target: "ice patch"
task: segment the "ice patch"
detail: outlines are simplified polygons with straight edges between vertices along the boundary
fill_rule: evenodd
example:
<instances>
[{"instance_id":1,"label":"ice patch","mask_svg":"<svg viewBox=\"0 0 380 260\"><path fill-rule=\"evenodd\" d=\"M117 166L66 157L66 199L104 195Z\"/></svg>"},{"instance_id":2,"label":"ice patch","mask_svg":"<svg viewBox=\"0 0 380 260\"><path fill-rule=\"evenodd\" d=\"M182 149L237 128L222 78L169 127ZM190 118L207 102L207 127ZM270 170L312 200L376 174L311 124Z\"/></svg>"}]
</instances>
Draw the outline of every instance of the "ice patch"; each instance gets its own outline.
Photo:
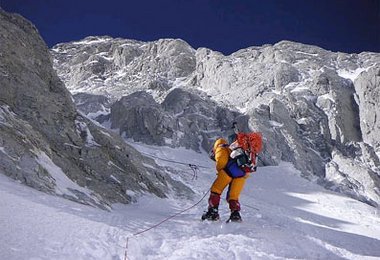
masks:
<instances>
[{"instance_id":1,"label":"ice patch","mask_svg":"<svg viewBox=\"0 0 380 260\"><path fill-rule=\"evenodd\" d=\"M101 131L102 134L108 137L112 138L112 136L108 133L104 131ZM121 148L118 146L116 146L114 147L120 150Z\"/></svg>"},{"instance_id":2,"label":"ice patch","mask_svg":"<svg viewBox=\"0 0 380 260\"><path fill-rule=\"evenodd\" d=\"M87 146L91 147L96 146L100 146L95 140L88 127L86 123L75 120L75 123L77 127L77 131L79 135L83 138L85 138L85 142Z\"/></svg>"},{"instance_id":3,"label":"ice patch","mask_svg":"<svg viewBox=\"0 0 380 260\"><path fill-rule=\"evenodd\" d=\"M173 140L169 138L165 138L164 136L164 141L166 145L171 145L173 141Z\"/></svg>"},{"instance_id":4,"label":"ice patch","mask_svg":"<svg viewBox=\"0 0 380 260\"><path fill-rule=\"evenodd\" d=\"M107 116L106 115L110 114L110 110L109 108L105 108L102 104L102 109L96 112L91 112L87 114L87 117L91 118L89 119L94 119L101 115Z\"/></svg>"},{"instance_id":5,"label":"ice patch","mask_svg":"<svg viewBox=\"0 0 380 260\"><path fill-rule=\"evenodd\" d=\"M304 125L308 124L308 119L306 118L301 118L296 120L298 124L303 124Z\"/></svg>"},{"instance_id":6,"label":"ice patch","mask_svg":"<svg viewBox=\"0 0 380 260\"><path fill-rule=\"evenodd\" d=\"M87 63L89 64L87 65L99 63L99 61L97 60L93 60Z\"/></svg>"},{"instance_id":7,"label":"ice patch","mask_svg":"<svg viewBox=\"0 0 380 260\"><path fill-rule=\"evenodd\" d=\"M368 71L367 70L366 68L357 68L357 69L353 71L349 71L344 69L337 70L338 75L343 78L351 80L353 83L357 77L364 71Z\"/></svg>"},{"instance_id":8,"label":"ice patch","mask_svg":"<svg viewBox=\"0 0 380 260\"><path fill-rule=\"evenodd\" d=\"M299 92L309 91L309 88L304 86L297 86L299 87L295 87L295 88L291 90L292 93Z\"/></svg>"},{"instance_id":9,"label":"ice patch","mask_svg":"<svg viewBox=\"0 0 380 260\"><path fill-rule=\"evenodd\" d=\"M108 161L108 165L111 166L112 166L116 168L122 172L124 172L124 170L111 161Z\"/></svg>"},{"instance_id":10,"label":"ice patch","mask_svg":"<svg viewBox=\"0 0 380 260\"><path fill-rule=\"evenodd\" d=\"M4 147L0 147L0 152L1 152L7 156L9 158L14 161L17 161L18 159L11 156L7 153Z\"/></svg>"},{"instance_id":11,"label":"ice patch","mask_svg":"<svg viewBox=\"0 0 380 260\"><path fill-rule=\"evenodd\" d=\"M132 197L136 196L136 193L134 191L128 190L127 189L126 194Z\"/></svg>"},{"instance_id":12,"label":"ice patch","mask_svg":"<svg viewBox=\"0 0 380 260\"><path fill-rule=\"evenodd\" d=\"M333 102L333 103L337 103L336 102L330 93L329 93L322 95L318 97L318 100L329 100Z\"/></svg>"},{"instance_id":13,"label":"ice patch","mask_svg":"<svg viewBox=\"0 0 380 260\"><path fill-rule=\"evenodd\" d=\"M269 122L272 127L282 127L283 125L284 124L276 121L270 120Z\"/></svg>"},{"instance_id":14,"label":"ice patch","mask_svg":"<svg viewBox=\"0 0 380 260\"><path fill-rule=\"evenodd\" d=\"M102 39L86 40L81 41L77 42L72 42L73 45L85 45L94 44L106 42L111 40L109 39L102 38Z\"/></svg>"},{"instance_id":15,"label":"ice patch","mask_svg":"<svg viewBox=\"0 0 380 260\"><path fill-rule=\"evenodd\" d=\"M115 176L111 175L110 176L111 178L118 183L121 184L121 181L116 178Z\"/></svg>"},{"instance_id":16,"label":"ice patch","mask_svg":"<svg viewBox=\"0 0 380 260\"><path fill-rule=\"evenodd\" d=\"M319 54L309 53L300 51L296 51L296 53L301 54L312 56L317 57L315 56L319 56Z\"/></svg>"},{"instance_id":17,"label":"ice patch","mask_svg":"<svg viewBox=\"0 0 380 260\"><path fill-rule=\"evenodd\" d=\"M55 188L55 192L60 195L64 195L64 194L72 196L78 198L76 194L70 190L76 190L81 192L91 197L91 192L87 189L80 186L67 177L60 167L58 167L43 151L39 151L36 153L37 157L36 162L48 172L55 181L56 186Z\"/></svg>"},{"instance_id":18,"label":"ice patch","mask_svg":"<svg viewBox=\"0 0 380 260\"><path fill-rule=\"evenodd\" d=\"M8 121L6 117L6 114L11 116L15 116L16 115L12 112L10 110L8 106L0 106L0 124L1 124L8 127L12 127L12 125L6 122Z\"/></svg>"}]
</instances>

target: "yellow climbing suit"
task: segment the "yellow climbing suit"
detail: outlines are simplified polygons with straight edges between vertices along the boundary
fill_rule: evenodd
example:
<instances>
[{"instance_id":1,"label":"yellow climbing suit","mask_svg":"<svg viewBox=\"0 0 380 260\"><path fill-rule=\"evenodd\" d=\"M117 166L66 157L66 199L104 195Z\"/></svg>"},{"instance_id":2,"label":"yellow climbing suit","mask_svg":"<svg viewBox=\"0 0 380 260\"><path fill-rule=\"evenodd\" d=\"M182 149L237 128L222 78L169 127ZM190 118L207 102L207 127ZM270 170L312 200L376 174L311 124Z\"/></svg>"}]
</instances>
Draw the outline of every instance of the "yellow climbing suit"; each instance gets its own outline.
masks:
<instances>
[{"instance_id":1,"label":"yellow climbing suit","mask_svg":"<svg viewBox=\"0 0 380 260\"><path fill-rule=\"evenodd\" d=\"M217 173L217 177L211 187L211 192L221 195L226 186L230 184L228 197L227 200L230 201L238 201L241 192L244 186L247 177L233 178L228 175L224 169L228 162L231 151L228 147L226 139L219 138L215 143L213 149L214 149Z\"/></svg>"}]
</instances>

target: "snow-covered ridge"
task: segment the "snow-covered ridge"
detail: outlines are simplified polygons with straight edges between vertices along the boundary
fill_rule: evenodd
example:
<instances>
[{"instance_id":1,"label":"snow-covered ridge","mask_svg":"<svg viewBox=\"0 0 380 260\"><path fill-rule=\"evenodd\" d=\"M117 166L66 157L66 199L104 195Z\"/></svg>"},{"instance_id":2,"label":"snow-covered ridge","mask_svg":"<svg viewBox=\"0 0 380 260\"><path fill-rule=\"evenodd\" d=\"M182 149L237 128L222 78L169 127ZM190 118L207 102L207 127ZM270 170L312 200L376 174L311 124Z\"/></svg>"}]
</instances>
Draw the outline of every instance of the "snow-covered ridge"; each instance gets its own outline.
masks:
<instances>
[{"instance_id":1,"label":"snow-covered ridge","mask_svg":"<svg viewBox=\"0 0 380 260\"><path fill-rule=\"evenodd\" d=\"M108 95L115 98L138 91L147 88L143 85L163 79L168 80L168 84L172 85L178 78L182 78L188 76L188 67L194 66L195 63L194 50L185 42L179 39L163 39L152 42L143 42L119 38L115 39L106 36L104 37L88 37L80 41L57 45L52 48L52 52L56 57L54 61L55 66L62 66L63 71L59 71L60 77L66 81L66 85L73 93L84 92ZM75 58L73 64L60 63L61 59L57 57L70 61L64 57ZM152 62L152 65L140 67L140 65L146 62ZM86 67L89 71L82 75L80 71L84 72L82 66ZM138 85L129 90L125 86L127 85ZM149 74L149 81L145 81L146 74L145 69ZM168 71L172 71L171 75L166 74ZM193 62L193 66L188 64ZM76 73L78 77L72 75Z\"/></svg>"},{"instance_id":2,"label":"snow-covered ridge","mask_svg":"<svg viewBox=\"0 0 380 260\"><path fill-rule=\"evenodd\" d=\"M273 45L266 45L262 47L252 47L238 51L228 56L224 56L220 53L204 48L194 49L182 40L176 39L164 39L152 42L142 42L120 38L114 39L108 37L88 37L80 41L58 44L52 48L55 67L59 75L64 81L69 90L73 93L83 92L106 95L117 99L121 96L141 90L148 91L158 98L172 87L195 87L204 91L220 102L245 110L256 106L262 102L255 98L259 92L264 91L267 95L286 88L282 88L289 83L295 83L287 91L302 87L313 79L328 71L336 71L341 77L353 80L362 72L377 66L380 61L379 55L375 53L347 54L330 52L315 46L306 45L287 41L283 41ZM168 87L164 89L156 89L151 86L157 81L164 81ZM279 78L275 75L279 73L287 73ZM244 91L235 91L239 89Z\"/></svg>"}]
</instances>

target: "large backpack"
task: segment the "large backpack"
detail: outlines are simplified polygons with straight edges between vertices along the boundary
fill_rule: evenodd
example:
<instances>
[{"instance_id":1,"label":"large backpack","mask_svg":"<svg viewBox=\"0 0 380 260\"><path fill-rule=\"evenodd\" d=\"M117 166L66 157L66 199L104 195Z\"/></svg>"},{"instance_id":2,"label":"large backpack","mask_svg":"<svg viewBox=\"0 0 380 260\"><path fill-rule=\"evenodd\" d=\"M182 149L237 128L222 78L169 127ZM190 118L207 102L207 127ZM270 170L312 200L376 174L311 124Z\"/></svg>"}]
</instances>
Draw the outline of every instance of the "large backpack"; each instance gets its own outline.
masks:
<instances>
[{"instance_id":1,"label":"large backpack","mask_svg":"<svg viewBox=\"0 0 380 260\"><path fill-rule=\"evenodd\" d=\"M246 173L248 172L252 172L256 171L257 161L257 156L262 150L262 137L261 133L257 132L246 133L238 132L235 136L235 141L231 143L229 147L232 151L230 155L231 161L236 162L237 166L241 169Z\"/></svg>"}]
</instances>

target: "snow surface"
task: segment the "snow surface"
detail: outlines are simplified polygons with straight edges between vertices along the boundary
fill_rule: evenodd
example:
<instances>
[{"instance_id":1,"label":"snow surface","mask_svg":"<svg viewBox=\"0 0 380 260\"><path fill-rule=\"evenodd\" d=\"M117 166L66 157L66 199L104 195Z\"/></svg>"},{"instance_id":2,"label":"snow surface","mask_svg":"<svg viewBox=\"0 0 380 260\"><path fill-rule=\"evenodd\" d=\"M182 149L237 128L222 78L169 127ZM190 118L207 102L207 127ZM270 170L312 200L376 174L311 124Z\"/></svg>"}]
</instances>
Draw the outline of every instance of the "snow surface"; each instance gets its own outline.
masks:
<instances>
[{"instance_id":1,"label":"snow surface","mask_svg":"<svg viewBox=\"0 0 380 260\"><path fill-rule=\"evenodd\" d=\"M112 212L104 211L40 192L20 184L0 174L0 259L125 259L125 255L130 259L380 259L380 216L376 209L360 202L326 190L316 184L299 177L299 173L290 165L285 163L277 167L262 167L248 179L241 197L243 223L224 223L229 215L228 204L224 201L220 205L221 222L201 222L200 217L207 206L207 196L202 199L215 177L213 162L209 160L207 154L181 149L175 149L134 144L137 149L152 156L160 165L171 166L178 171L172 177L189 185L196 192L192 199L178 198L172 194L166 200L149 195L141 196L136 203L128 205L114 205ZM171 160L201 165L198 171L198 178L193 180L193 174L188 166L170 162ZM192 208L150 230L147 229L190 207ZM200 200L200 204L192 207Z\"/></svg>"},{"instance_id":2,"label":"snow surface","mask_svg":"<svg viewBox=\"0 0 380 260\"><path fill-rule=\"evenodd\" d=\"M359 75L364 71L368 71L368 68L357 68L357 69L353 71L349 71L345 69L343 69L337 70L337 72L340 77L348 79L354 82Z\"/></svg>"}]
</instances>

